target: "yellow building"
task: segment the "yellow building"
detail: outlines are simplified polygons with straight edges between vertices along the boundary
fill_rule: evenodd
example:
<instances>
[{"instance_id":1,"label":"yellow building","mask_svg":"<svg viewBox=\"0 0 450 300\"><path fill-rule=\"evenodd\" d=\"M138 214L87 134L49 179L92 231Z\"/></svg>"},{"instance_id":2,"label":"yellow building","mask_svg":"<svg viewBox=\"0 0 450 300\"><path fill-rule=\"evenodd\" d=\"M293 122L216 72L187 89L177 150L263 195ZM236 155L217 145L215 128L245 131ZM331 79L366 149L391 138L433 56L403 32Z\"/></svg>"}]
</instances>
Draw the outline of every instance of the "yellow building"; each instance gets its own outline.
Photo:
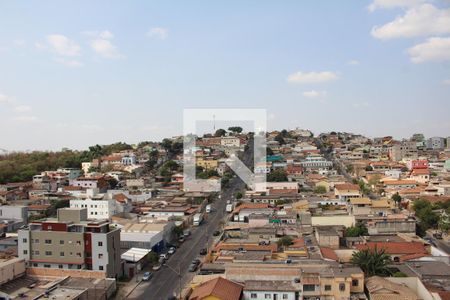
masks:
<instances>
[{"instance_id":1,"label":"yellow building","mask_svg":"<svg viewBox=\"0 0 450 300\"><path fill-rule=\"evenodd\" d=\"M196 160L196 165L203 168L205 170L213 170L217 169L218 165L218 161L213 159L203 159L201 158Z\"/></svg>"}]
</instances>

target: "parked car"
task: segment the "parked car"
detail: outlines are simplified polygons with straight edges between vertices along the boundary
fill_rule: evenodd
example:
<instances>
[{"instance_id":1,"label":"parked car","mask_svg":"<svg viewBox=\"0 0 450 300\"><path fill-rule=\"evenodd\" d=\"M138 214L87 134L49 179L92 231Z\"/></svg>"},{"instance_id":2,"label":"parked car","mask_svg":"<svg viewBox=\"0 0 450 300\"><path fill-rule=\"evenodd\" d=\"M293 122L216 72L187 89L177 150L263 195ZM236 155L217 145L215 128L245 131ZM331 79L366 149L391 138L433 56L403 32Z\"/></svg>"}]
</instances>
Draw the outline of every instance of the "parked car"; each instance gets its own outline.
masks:
<instances>
[{"instance_id":1,"label":"parked car","mask_svg":"<svg viewBox=\"0 0 450 300\"><path fill-rule=\"evenodd\" d=\"M142 278L142 281L149 281L152 277L153 274L150 272L145 272Z\"/></svg>"},{"instance_id":2,"label":"parked car","mask_svg":"<svg viewBox=\"0 0 450 300\"><path fill-rule=\"evenodd\" d=\"M213 236L219 236L220 235L220 231L218 230L217 230L213 232Z\"/></svg>"},{"instance_id":3,"label":"parked car","mask_svg":"<svg viewBox=\"0 0 450 300\"><path fill-rule=\"evenodd\" d=\"M161 253L160 256L160 258L168 259L168 254L166 253Z\"/></svg>"},{"instance_id":4,"label":"parked car","mask_svg":"<svg viewBox=\"0 0 450 300\"><path fill-rule=\"evenodd\" d=\"M184 236L180 236L182 237L179 237L178 241L181 243L183 243L185 240Z\"/></svg>"},{"instance_id":5,"label":"parked car","mask_svg":"<svg viewBox=\"0 0 450 300\"><path fill-rule=\"evenodd\" d=\"M202 248L200 251L200 255L206 255L207 253L207 249L206 248Z\"/></svg>"},{"instance_id":6,"label":"parked car","mask_svg":"<svg viewBox=\"0 0 450 300\"><path fill-rule=\"evenodd\" d=\"M191 263L188 269L189 272L195 272L197 270L198 266L198 264L192 263Z\"/></svg>"},{"instance_id":7,"label":"parked car","mask_svg":"<svg viewBox=\"0 0 450 300\"><path fill-rule=\"evenodd\" d=\"M183 235L184 237L188 237L191 233L189 229L187 229L183 231Z\"/></svg>"},{"instance_id":8,"label":"parked car","mask_svg":"<svg viewBox=\"0 0 450 300\"><path fill-rule=\"evenodd\" d=\"M152 268L153 271L159 271L157 270L161 269L162 265L160 264L156 264L158 265L154 265Z\"/></svg>"},{"instance_id":9,"label":"parked car","mask_svg":"<svg viewBox=\"0 0 450 300\"><path fill-rule=\"evenodd\" d=\"M168 254L171 255L175 253L176 252L176 248L174 247L170 247L168 251Z\"/></svg>"}]
</instances>

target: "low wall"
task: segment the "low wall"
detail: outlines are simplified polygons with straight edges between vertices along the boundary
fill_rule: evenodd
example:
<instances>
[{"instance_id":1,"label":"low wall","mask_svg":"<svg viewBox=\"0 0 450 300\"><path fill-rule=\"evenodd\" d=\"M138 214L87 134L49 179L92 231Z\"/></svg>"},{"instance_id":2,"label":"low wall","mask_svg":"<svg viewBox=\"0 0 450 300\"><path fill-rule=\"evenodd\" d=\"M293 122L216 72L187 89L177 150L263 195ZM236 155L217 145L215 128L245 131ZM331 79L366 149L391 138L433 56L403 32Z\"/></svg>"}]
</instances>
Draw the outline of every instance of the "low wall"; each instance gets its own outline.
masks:
<instances>
[{"instance_id":1,"label":"low wall","mask_svg":"<svg viewBox=\"0 0 450 300\"><path fill-rule=\"evenodd\" d=\"M27 274L31 276L42 276L65 277L67 276L83 278L102 279L106 279L106 272L99 271L85 270L76 270L62 269L44 268L40 268L32 267L27 269Z\"/></svg>"}]
</instances>

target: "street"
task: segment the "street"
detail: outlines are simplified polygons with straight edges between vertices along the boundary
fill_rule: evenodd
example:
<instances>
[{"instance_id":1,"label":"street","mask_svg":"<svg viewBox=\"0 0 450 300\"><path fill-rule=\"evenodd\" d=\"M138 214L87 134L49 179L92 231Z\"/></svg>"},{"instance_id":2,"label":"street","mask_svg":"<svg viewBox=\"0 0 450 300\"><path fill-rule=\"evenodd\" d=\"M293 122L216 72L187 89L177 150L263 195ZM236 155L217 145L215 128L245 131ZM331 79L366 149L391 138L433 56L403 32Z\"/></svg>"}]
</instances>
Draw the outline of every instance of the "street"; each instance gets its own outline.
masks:
<instances>
[{"instance_id":1,"label":"street","mask_svg":"<svg viewBox=\"0 0 450 300\"><path fill-rule=\"evenodd\" d=\"M131 293L126 299L137 299L166 300L169 296L178 295L181 288L192 279L193 273L188 272L188 268L193 259L197 258L201 249L206 247L206 245L211 246L213 232L219 229L220 222L226 214L225 211L227 200L231 200L235 193L245 188L245 185L241 179L237 177L233 177L227 186L222 188L221 197L215 200L212 205L216 210L209 214L203 224L198 227L191 227L191 234L186 240L167 261L168 266L164 266L158 271L154 272L153 278L149 281L140 283ZM244 152L242 161L247 165L252 164L253 144ZM252 139L249 144L253 143ZM181 277L177 274L181 274Z\"/></svg>"}]
</instances>

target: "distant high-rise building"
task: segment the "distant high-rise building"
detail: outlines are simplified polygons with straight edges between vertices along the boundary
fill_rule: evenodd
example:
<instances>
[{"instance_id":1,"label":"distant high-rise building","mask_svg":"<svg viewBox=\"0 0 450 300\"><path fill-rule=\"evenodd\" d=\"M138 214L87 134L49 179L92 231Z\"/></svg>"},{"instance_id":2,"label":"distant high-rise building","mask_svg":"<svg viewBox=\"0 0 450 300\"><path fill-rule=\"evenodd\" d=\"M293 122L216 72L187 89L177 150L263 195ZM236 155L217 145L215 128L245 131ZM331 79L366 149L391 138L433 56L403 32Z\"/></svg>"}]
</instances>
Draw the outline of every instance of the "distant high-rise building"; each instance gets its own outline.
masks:
<instances>
[{"instance_id":1,"label":"distant high-rise building","mask_svg":"<svg viewBox=\"0 0 450 300\"><path fill-rule=\"evenodd\" d=\"M110 228L109 221L87 221L87 209L62 208L58 210L58 217L54 219L44 219L32 222L26 228L18 230L18 256L26 260L28 267L82 270L87 270L104 271L107 277L117 277L120 272L120 229Z\"/></svg>"},{"instance_id":2,"label":"distant high-rise building","mask_svg":"<svg viewBox=\"0 0 450 300\"><path fill-rule=\"evenodd\" d=\"M444 149L445 145L445 139L441 137L432 137L428 139L426 145L428 149L438 150L440 149Z\"/></svg>"}]
</instances>

